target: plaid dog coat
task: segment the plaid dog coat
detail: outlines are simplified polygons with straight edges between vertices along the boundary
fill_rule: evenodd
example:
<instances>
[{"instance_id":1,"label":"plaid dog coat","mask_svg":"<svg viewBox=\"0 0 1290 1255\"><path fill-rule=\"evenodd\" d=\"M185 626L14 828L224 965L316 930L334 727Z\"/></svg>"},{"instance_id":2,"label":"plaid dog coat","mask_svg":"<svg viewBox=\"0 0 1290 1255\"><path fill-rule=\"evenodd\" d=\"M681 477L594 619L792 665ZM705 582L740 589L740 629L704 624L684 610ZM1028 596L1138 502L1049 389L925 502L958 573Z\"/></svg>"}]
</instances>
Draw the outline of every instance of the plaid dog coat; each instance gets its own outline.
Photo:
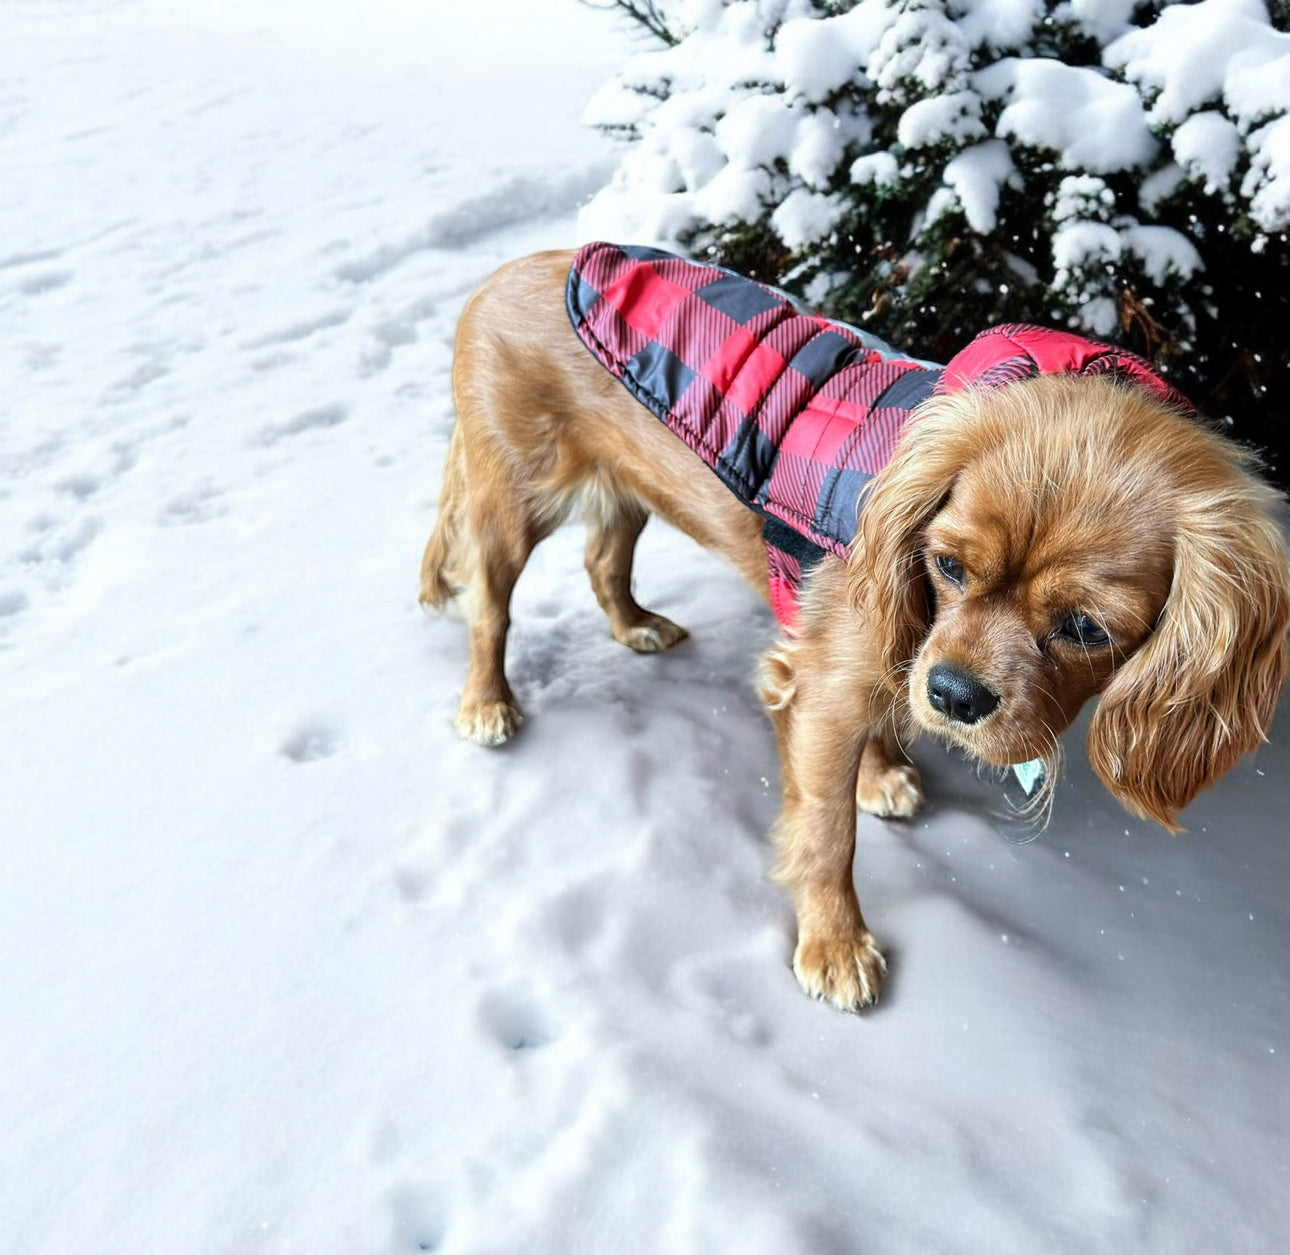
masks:
<instances>
[{"instance_id":1,"label":"plaid dog coat","mask_svg":"<svg viewBox=\"0 0 1290 1255\"><path fill-rule=\"evenodd\" d=\"M1114 374L1127 378L1157 399L1190 409L1186 401L1131 352L1064 332L1021 324L1006 324L983 332L943 367L901 355L864 331L802 311L786 294L715 266L696 264L655 249L593 242L578 252L565 289L568 315L580 339L606 368L700 457L740 499L763 516L772 602L781 624L793 625L802 577L829 551L845 559L855 535L863 488L886 465L915 406L930 396L974 387L996 387L1043 373Z\"/></svg>"}]
</instances>

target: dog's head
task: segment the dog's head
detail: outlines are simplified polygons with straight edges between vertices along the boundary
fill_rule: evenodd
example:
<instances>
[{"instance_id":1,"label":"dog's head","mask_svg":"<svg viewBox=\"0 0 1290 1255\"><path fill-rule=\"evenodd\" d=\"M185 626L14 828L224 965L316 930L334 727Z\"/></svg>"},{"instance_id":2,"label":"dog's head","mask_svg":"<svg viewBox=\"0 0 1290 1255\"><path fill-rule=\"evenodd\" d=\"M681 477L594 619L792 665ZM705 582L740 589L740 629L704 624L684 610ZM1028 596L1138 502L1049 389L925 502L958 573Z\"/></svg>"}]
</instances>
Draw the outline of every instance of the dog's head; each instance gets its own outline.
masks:
<instances>
[{"instance_id":1,"label":"dog's head","mask_svg":"<svg viewBox=\"0 0 1290 1255\"><path fill-rule=\"evenodd\" d=\"M1055 755L1058 739L1090 696L1102 694L1087 737L1090 763L1111 792L1129 809L1176 831L1175 813L1262 740L1287 676L1290 564L1276 516L1278 496L1253 475L1239 448L1132 387L1101 377L1052 376L934 399L922 406L864 504L852 565L851 598L880 645L891 685L906 692L913 721L996 766Z\"/></svg>"}]
</instances>

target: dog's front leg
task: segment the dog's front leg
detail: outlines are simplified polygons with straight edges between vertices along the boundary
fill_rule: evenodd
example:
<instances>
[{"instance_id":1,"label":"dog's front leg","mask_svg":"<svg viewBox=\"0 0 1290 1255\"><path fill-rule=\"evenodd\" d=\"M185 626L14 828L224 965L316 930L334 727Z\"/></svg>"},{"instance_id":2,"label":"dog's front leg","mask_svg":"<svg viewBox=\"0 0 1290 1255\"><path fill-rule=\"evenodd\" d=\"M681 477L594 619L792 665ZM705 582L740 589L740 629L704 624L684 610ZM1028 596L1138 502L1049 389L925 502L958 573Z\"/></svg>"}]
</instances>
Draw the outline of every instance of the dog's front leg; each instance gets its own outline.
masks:
<instances>
[{"instance_id":1,"label":"dog's front leg","mask_svg":"<svg viewBox=\"0 0 1290 1255\"><path fill-rule=\"evenodd\" d=\"M856 1011L877 1001L886 969L885 960L861 913L853 879L856 820L856 780L862 752L871 731L867 692L852 692L857 680L811 663L820 652L790 641L773 649L762 662L761 691L776 732L780 754L784 805L771 833L777 857L774 878L792 894L799 926L793 969L804 991L843 1010Z\"/></svg>"}]
</instances>

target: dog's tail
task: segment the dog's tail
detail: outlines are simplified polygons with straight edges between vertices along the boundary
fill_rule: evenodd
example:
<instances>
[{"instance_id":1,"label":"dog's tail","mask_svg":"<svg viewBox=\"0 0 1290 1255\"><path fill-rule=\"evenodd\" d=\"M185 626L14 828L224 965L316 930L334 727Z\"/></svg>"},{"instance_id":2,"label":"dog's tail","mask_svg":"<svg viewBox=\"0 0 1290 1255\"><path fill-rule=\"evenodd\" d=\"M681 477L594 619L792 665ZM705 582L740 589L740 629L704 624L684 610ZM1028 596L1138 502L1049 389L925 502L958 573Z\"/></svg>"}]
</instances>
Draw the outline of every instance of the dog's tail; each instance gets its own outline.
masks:
<instances>
[{"instance_id":1,"label":"dog's tail","mask_svg":"<svg viewBox=\"0 0 1290 1255\"><path fill-rule=\"evenodd\" d=\"M436 523L425 549L421 565L419 601L425 606L441 609L464 588L462 565L468 486L463 444L459 424L453 427L446 461Z\"/></svg>"}]
</instances>

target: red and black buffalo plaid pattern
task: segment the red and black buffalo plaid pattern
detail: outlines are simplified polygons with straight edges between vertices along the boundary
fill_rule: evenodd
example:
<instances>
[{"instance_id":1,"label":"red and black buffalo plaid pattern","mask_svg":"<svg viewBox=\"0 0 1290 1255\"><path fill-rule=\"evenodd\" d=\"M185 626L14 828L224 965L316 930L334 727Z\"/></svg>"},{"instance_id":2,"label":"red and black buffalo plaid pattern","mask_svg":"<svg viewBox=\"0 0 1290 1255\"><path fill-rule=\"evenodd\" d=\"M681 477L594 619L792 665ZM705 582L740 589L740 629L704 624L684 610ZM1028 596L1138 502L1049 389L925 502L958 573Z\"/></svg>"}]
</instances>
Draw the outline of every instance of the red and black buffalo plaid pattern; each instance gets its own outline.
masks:
<instances>
[{"instance_id":1,"label":"red and black buffalo plaid pattern","mask_svg":"<svg viewBox=\"0 0 1290 1255\"><path fill-rule=\"evenodd\" d=\"M791 626L803 573L827 551L845 557L855 534L863 487L886 464L913 409L929 395L970 386L997 386L1041 373L1122 373L1161 399L1187 404L1133 354L1062 332L1012 323L981 334L944 369L896 355L857 329L801 311L785 294L719 268L696 264L655 249L593 242L577 254L567 283L567 308L576 333L607 369L708 464L732 491L764 517L772 598L780 621Z\"/></svg>"}]
</instances>

